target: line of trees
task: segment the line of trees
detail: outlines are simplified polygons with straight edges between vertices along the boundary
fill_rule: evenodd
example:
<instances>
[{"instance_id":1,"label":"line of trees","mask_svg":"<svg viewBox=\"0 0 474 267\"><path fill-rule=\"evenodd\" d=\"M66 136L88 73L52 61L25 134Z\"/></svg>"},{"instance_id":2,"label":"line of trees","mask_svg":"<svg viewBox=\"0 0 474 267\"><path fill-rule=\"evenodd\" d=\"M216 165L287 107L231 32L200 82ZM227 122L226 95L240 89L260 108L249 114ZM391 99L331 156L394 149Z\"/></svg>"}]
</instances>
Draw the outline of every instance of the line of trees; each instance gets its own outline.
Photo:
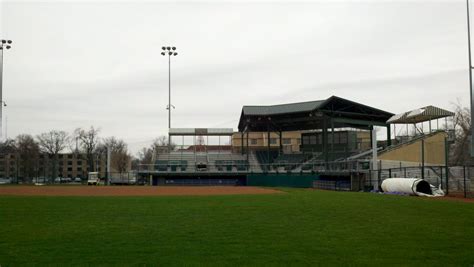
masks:
<instances>
[{"instance_id":1,"label":"line of trees","mask_svg":"<svg viewBox=\"0 0 474 267\"><path fill-rule=\"evenodd\" d=\"M127 145L123 140L115 137L100 138L100 129L92 126L88 129L78 128L71 133L63 131L53 130L34 136L27 134L21 134L13 139L8 139L0 143L0 154L7 155L5 154L15 155L18 175L27 179L37 176L40 155L48 160L42 162L47 162L50 166L42 166L49 169L48 176L58 177L59 154L64 153L75 153L77 158L83 157L90 171L97 171L94 163L97 156L106 156L108 147L111 151L111 168L122 173L127 171L128 165L132 158Z\"/></svg>"},{"instance_id":2,"label":"line of trees","mask_svg":"<svg viewBox=\"0 0 474 267\"><path fill-rule=\"evenodd\" d=\"M47 173L53 177L58 177L59 173L59 155L65 153L74 153L76 157L86 160L89 171L97 171L95 162L98 156L106 158L108 148L111 154L110 163L112 169L117 172L124 173L128 170L130 162L132 169L138 169L139 164L153 164L154 154L158 148L163 148L168 146L168 138L165 136L161 136L153 140L152 144L141 149L135 157L131 155L127 143L122 139L113 136L109 137L101 137L99 128L92 126L88 128L78 128L70 133L58 130L53 130L39 134L35 136L28 134L21 134L13 139L8 139L0 143L0 154L5 155L10 154L16 157L18 175L27 179L32 178L38 175L39 160L41 155L49 165L42 167L48 169ZM174 149L175 145L171 143L171 148Z\"/></svg>"}]
</instances>

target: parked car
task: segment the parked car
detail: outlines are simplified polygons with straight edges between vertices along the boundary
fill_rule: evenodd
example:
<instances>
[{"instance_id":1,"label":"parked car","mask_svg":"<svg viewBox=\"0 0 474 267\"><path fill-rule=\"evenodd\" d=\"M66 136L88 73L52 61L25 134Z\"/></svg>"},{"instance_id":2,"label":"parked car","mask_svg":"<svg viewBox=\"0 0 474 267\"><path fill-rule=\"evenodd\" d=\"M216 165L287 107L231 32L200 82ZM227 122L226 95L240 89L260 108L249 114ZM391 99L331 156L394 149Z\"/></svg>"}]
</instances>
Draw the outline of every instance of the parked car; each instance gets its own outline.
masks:
<instances>
[{"instance_id":1,"label":"parked car","mask_svg":"<svg viewBox=\"0 0 474 267\"><path fill-rule=\"evenodd\" d=\"M74 180L74 182L78 183L82 183L82 178L78 177L75 177Z\"/></svg>"},{"instance_id":2,"label":"parked car","mask_svg":"<svg viewBox=\"0 0 474 267\"><path fill-rule=\"evenodd\" d=\"M68 177L58 177L54 179L54 182L57 183L68 183L72 182L72 179Z\"/></svg>"},{"instance_id":3,"label":"parked car","mask_svg":"<svg viewBox=\"0 0 474 267\"><path fill-rule=\"evenodd\" d=\"M0 184L10 184L11 183L11 179L9 178L0 178Z\"/></svg>"}]
</instances>

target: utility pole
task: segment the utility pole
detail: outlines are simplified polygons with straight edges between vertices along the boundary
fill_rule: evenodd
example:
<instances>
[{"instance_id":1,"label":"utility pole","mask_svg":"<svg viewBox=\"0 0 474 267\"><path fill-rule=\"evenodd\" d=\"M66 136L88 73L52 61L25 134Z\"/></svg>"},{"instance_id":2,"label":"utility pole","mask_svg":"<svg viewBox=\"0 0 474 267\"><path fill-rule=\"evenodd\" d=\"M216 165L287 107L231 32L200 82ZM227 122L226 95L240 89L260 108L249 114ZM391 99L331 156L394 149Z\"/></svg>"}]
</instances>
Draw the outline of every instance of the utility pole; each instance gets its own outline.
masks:
<instances>
[{"instance_id":1,"label":"utility pole","mask_svg":"<svg viewBox=\"0 0 474 267\"><path fill-rule=\"evenodd\" d=\"M161 55L164 56L168 55L168 63L169 71L168 75L169 85L169 102L167 107L168 111L168 152L171 152L171 143L169 130L171 129L171 108L175 108L171 103L171 56L177 56L178 54L176 51L176 47L172 47L168 46L168 47L163 46L162 49Z\"/></svg>"},{"instance_id":2,"label":"utility pole","mask_svg":"<svg viewBox=\"0 0 474 267\"><path fill-rule=\"evenodd\" d=\"M469 77L470 99L471 121L471 136L470 153L471 157L474 157L474 141L472 137L472 133L474 133L474 125L472 121L474 117L474 105L473 100L474 102L472 83L472 68L473 70L471 59L471 50L470 29L470 15L469 4L469 0L466 0L467 14L467 29L468 35L468 53L469 61L468 59L469 66L468 71L469 69Z\"/></svg>"},{"instance_id":3,"label":"utility pole","mask_svg":"<svg viewBox=\"0 0 474 267\"><path fill-rule=\"evenodd\" d=\"M9 49L11 48L12 40L6 40L2 39L0 43L0 139L2 136L2 132L3 112L3 103L4 105L3 96L3 55L4 51Z\"/></svg>"},{"instance_id":4,"label":"utility pole","mask_svg":"<svg viewBox=\"0 0 474 267\"><path fill-rule=\"evenodd\" d=\"M107 181L107 185L110 185L111 183L110 178L111 180L111 150L109 146L106 147L107 155L107 161L106 166L107 174L106 172Z\"/></svg>"}]
</instances>

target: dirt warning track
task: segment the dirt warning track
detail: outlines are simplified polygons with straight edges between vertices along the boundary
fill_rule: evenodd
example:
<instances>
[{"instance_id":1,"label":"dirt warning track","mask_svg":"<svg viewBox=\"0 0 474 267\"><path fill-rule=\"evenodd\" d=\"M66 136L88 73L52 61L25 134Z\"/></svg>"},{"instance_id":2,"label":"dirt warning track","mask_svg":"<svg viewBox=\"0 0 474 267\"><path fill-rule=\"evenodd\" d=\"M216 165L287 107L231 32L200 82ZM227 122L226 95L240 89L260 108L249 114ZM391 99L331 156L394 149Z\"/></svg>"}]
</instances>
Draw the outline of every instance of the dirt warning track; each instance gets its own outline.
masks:
<instances>
[{"instance_id":1,"label":"dirt warning track","mask_svg":"<svg viewBox=\"0 0 474 267\"><path fill-rule=\"evenodd\" d=\"M254 194L269 194L282 193L281 191L263 188L247 186L160 186L74 186L0 186L0 195L35 196L163 196L186 195L202 196L209 195L231 195Z\"/></svg>"}]
</instances>

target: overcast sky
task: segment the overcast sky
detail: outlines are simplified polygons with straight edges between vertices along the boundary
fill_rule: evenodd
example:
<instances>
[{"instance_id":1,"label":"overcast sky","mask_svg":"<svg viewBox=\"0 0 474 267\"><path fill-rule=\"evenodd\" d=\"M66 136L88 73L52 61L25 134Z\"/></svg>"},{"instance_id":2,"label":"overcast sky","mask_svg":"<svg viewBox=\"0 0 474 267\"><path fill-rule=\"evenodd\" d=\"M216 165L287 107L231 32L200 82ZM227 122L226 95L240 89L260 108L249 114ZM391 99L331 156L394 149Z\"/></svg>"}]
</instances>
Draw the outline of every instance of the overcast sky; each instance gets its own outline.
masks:
<instances>
[{"instance_id":1,"label":"overcast sky","mask_svg":"<svg viewBox=\"0 0 474 267\"><path fill-rule=\"evenodd\" d=\"M172 127L231 127L236 129L242 106L274 104L324 99L335 95L395 113L399 113L426 105L434 105L449 109L458 98L463 105L469 105L468 68L465 0L437 1L381 1L253 2L238 3L226 2L124 2L102 1L74 2L22 2L0 0L0 38L13 39L13 48L5 53L3 96L8 105L3 115L8 118L8 137L22 133L37 134L54 129L71 131L78 127L100 126L102 136L117 136L127 141L133 152L149 144L154 137L167 134L168 62L160 53L163 45L176 46L179 55L172 58L172 104L177 107L172 114Z\"/></svg>"}]
</instances>

